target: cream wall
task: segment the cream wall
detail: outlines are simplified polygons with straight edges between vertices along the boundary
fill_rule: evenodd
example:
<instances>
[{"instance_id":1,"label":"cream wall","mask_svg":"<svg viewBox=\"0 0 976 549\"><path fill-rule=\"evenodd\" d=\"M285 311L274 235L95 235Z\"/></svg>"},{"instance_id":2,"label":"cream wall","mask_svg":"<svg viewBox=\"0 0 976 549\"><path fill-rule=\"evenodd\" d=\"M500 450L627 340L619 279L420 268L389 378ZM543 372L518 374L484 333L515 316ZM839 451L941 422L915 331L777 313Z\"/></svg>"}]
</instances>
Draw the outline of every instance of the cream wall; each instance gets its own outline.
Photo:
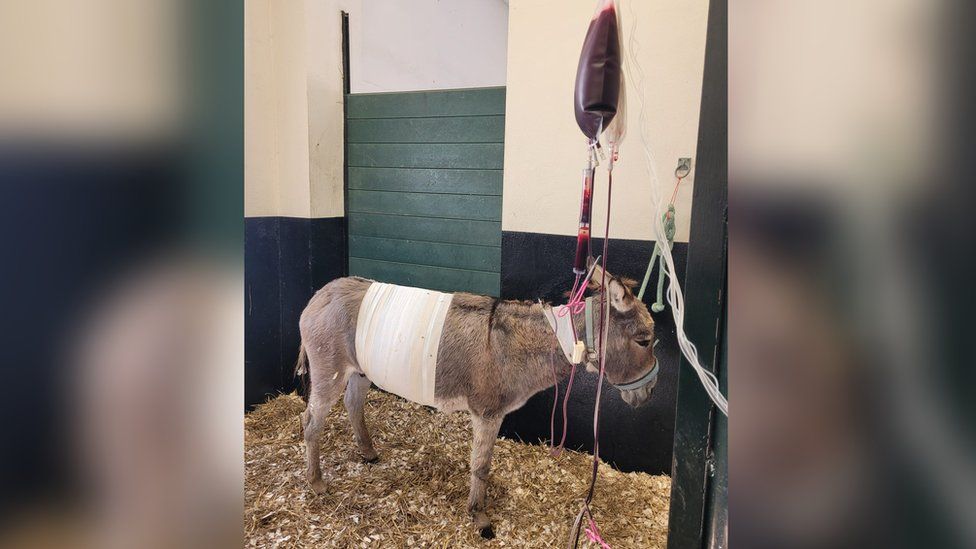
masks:
<instances>
[{"instance_id":1,"label":"cream wall","mask_svg":"<svg viewBox=\"0 0 976 549\"><path fill-rule=\"evenodd\" d=\"M349 13L351 66L356 67L355 57L360 48L363 16L361 0L305 0L306 10L305 16L306 24L307 80L306 84L308 131L307 135L309 156L310 206L312 217L336 217L344 215L343 177L344 173L343 115L343 100L341 10Z\"/></svg>"},{"instance_id":2,"label":"cream wall","mask_svg":"<svg viewBox=\"0 0 976 549\"><path fill-rule=\"evenodd\" d=\"M245 9L245 159L245 216L276 215L278 206L277 187L277 151L274 137L276 130L276 111L275 98L276 88L271 70L273 65L272 61L269 0L246 0Z\"/></svg>"},{"instance_id":3,"label":"cream wall","mask_svg":"<svg viewBox=\"0 0 976 549\"><path fill-rule=\"evenodd\" d=\"M575 123L573 111L573 88L582 40L594 10L595 0L510 0L503 212L503 230L568 235L576 235L581 185L581 173L585 160L585 139ZM708 0L624 0L621 5L625 41L636 19L637 59L645 74L645 90L647 133L656 162L660 190L669 197L674 186L673 173L678 157L695 157L702 82ZM611 238L651 240L649 191L650 179L646 169L638 131L638 106L634 81L628 81L628 130L614 174ZM694 171L681 185L676 202L676 240L687 242ZM595 233L604 234L606 203L606 170L598 169L593 225Z\"/></svg>"},{"instance_id":4,"label":"cream wall","mask_svg":"<svg viewBox=\"0 0 976 549\"><path fill-rule=\"evenodd\" d=\"M351 26L358 18L360 0L246 0L245 9L245 216L334 217L343 215L342 176L343 158L342 125L341 10L350 13Z\"/></svg>"}]
</instances>

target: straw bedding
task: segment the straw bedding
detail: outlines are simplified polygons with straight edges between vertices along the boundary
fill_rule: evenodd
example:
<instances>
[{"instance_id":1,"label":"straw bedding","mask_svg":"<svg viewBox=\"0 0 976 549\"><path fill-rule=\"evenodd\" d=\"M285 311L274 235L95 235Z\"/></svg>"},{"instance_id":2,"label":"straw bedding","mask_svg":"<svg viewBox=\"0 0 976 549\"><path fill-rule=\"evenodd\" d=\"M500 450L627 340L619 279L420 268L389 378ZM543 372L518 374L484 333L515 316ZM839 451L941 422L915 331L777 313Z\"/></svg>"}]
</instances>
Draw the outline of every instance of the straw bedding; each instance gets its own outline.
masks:
<instances>
[{"instance_id":1,"label":"straw bedding","mask_svg":"<svg viewBox=\"0 0 976 549\"><path fill-rule=\"evenodd\" d=\"M500 438L496 443L488 490L488 509L497 537L493 540L482 540L466 514L469 475L470 429L467 413L443 414L375 390L368 397L365 416L381 461L374 464L362 464L342 404L332 410L322 440L323 476L331 488L327 495L317 496L305 482L304 449L299 415L305 405L297 395L282 395L262 405L245 417L245 545L253 547L565 547L571 522L578 511L590 477L592 456L568 451L558 458L549 457L548 448ZM615 549L627 547L666 547L670 478L636 473L621 473L601 464L595 499L591 507L605 539ZM580 547L596 547L581 535Z\"/></svg>"}]
</instances>

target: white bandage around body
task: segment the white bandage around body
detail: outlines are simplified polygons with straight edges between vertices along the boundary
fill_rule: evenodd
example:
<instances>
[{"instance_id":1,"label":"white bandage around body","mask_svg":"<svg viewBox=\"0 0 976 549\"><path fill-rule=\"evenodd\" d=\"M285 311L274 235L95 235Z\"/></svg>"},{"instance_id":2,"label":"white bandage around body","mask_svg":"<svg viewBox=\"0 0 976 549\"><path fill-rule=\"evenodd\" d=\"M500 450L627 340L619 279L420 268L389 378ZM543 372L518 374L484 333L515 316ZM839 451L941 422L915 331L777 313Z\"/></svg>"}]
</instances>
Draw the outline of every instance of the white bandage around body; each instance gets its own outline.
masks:
<instances>
[{"instance_id":1,"label":"white bandage around body","mask_svg":"<svg viewBox=\"0 0 976 549\"><path fill-rule=\"evenodd\" d=\"M374 282L368 289L361 304L357 323L355 344L358 363L368 378L380 388L417 403L433 406L437 357L444 322L454 294Z\"/></svg>"}]
</instances>

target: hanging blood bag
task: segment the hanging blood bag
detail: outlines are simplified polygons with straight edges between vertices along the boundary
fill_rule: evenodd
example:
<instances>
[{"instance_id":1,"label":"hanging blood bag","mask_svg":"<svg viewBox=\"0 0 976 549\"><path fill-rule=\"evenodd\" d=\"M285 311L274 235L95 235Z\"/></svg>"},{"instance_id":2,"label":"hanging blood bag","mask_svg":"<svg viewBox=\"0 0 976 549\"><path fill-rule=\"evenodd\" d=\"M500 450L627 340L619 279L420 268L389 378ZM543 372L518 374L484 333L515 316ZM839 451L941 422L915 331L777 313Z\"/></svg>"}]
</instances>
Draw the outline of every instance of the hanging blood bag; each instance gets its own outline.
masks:
<instances>
[{"instance_id":1,"label":"hanging blood bag","mask_svg":"<svg viewBox=\"0 0 976 549\"><path fill-rule=\"evenodd\" d=\"M579 61L575 89L575 118L582 132L592 141L598 140L600 135L610 124L617 113L622 81L621 51L619 25L616 6L613 0L599 0L596 12L590 24L585 37Z\"/></svg>"}]
</instances>

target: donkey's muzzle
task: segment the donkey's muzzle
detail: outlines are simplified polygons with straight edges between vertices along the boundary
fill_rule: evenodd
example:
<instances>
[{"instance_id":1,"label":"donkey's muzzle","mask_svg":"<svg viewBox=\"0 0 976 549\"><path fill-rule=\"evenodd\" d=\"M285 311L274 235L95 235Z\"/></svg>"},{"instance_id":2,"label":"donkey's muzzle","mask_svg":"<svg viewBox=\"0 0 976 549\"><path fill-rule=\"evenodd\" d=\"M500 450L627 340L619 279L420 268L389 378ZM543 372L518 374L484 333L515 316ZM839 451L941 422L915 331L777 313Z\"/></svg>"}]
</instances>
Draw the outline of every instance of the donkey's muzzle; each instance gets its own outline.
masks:
<instances>
[{"instance_id":1,"label":"donkey's muzzle","mask_svg":"<svg viewBox=\"0 0 976 549\"><path fill-rule=\"evenodd\" d=\"M621 390L621 398L629 405L634 408L639 407L649 401L657 382L656 381L644 385L636 389L628 390Z\"/></svg>"},{"instance_id":2,"label":"donkey's muzzle","mask_svg":"<svg viewBox=\"0 0 976 549\"><path fill-rule=\"evenodd\" d=\"M655 364L648 372L636 380L624 384L614 385L621 391L621 398L631 406L635 408L645 403L649 400L657 381L659 370L659 361L655 360Z\"/></svg>"}]
</instances>

